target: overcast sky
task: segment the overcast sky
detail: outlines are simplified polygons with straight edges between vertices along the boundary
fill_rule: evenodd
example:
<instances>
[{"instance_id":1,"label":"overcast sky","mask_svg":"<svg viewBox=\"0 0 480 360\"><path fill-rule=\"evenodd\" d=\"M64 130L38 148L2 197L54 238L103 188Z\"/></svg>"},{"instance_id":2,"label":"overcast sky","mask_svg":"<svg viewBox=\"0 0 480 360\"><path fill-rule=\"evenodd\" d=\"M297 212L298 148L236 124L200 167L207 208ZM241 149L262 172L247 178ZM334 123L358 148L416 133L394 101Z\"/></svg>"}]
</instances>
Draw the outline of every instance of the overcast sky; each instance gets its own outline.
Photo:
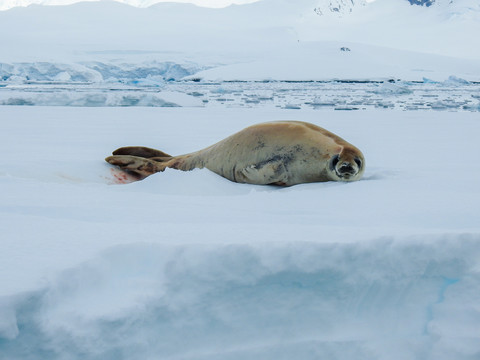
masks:
<instances>
[{"instance_id":1,"label":"overcast sky","mask_svg":"<svg viewBox=\"0 0 480 360\"><path fill-rule=\"evenodd\" d=\"M178 0L175 2L186 2L193 3L197 5L209 7L222 7L227 6L233 4L242 4L251 3L259 0ZM170 0L162 0L165 1L172 1Z\"/></svg>"},{"instance_id":2,"label":"overcast sky","mask_svg":"<svg viewBox=\"0 0 480 360\"><path fill-rule=\"evenodd\" d=\"M260 0L113 0L136 6L148 6L158 2L175 2L192 3L199 6L210 7L223 7L234 4L245 4L255 2ZM82 1L106 1L104 0L0 0L0 10L6 10L18 6L26 6L30 4L59 5L67 5Z\"/></svg>"}]
</instances>

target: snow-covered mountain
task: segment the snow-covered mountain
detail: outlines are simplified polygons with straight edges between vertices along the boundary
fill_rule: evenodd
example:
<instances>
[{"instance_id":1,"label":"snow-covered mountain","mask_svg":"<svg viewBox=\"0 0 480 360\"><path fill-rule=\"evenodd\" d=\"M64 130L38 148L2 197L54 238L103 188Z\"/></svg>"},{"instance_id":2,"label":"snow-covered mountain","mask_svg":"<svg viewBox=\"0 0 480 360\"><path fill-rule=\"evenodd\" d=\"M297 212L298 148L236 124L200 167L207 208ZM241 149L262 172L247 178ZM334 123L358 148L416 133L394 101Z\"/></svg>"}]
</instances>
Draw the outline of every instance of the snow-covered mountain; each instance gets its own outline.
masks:
<instances>
[{"instance_id":1,"label":"snow-covered mountain","mask_svg":"<svg viewBox=\"0 0 480 360\"><path fill-rule=\"evenodd\" d=\"M360 6L364 6L369 2L366 0L317 0L316 6L314 10L318 15L322 15L330 13L341 15L352 13L355 7Z\"/></svg>"},{"instance_id":2,"label":"snow-covered mountain","mask_svg":"<svg viewBox=\"0 0 480 360\"><path fill-rule=\"evenodd\" d=\"M434 4L435 2L435 0L407 0L411 3L409 4L416 5L426 6L428 7Z\"/></svg>"},{"instance_id":3,"label":"snow-covered mountain","mask_svg":"<svg viewBox=\"0 0 480 360\"><path fill-rule=\"evenodd\" d=\"M261 0L143 0L0 0L0 11L21 7L26 7L33 4L38 5L70 5L82 2L115 2L139 8L148 8L165 2L182 3L188 3L202 7L217 8L223 8L233 4L244 5L255 3L261 5L249 9L270 8L271 12L270 16L265 16L264 19L269 22L268 17L282 15L299 15L303 17L313 14L323 17L341 18L346 17L361 17L360 13L364 10L375 13L375 9L379 7L392 13L396 13L398 7L405 8L407 4L417 9L419 14L428 17L433 15L445 19L454 18L470 18L480 22L480 2L476 0L395 0L389 1L379 0ZM424 13L421 8L428 8L430 12ZM402 16L401 11L396 17Z\"/></svg>"},{"instance_id":4,"label":"snow-covered mountain","mask_svg":"<svg viewBox=\"0 0 480 360\"><path fill-rule=\"evenodd\" d=\"M473 13L480 12L480 2L475 0L396 0L392 1L380 0L315 0L312 6L313 11L319 15L324 15L335 14L341 17L342 16L352 13L360 8L370 5L375 2L378 3L373 6L389 6L393 8L397 7L402 3L414 5L422 7L431 8L430 12L439 12L443 13L445 17L455 16ZM421 11L418 7L417 9Z\"/></svg>"},{"instance_id":5,"label":"snow-covered mountain","mask_svg":"<svg viewBox=\"0 0 480 360\"><path fill-rule=\"evenodd\" d=\"M145 8L132 7L113 1L84 2L67 6L33 6L0 12L0 33L9 35L0 37L0 60L9 79L31 77L23 69L31 68L23 63L33 64L32 69L44 68L44 64L56 64L52 68L67 69L73 80L78 72L91 74L87 64L96 63L108 64L109 69L127 69L125 81L133 81L129 75L153 64L180 64L182 68L200 69L240 64L245 77L251 78L253 74L281 74L283 79L291 79L294 75L313 76L311 70L321 79L342 76L359 75L357 69L364 73L368 69L382 69L381 73L388 76L412 79L435 76L442 81L451 75L464 76L453 69L464 68L466 79L475 80L477 71L470 64L452 67L453 62L434 57L429 58L416 54L423 53L470 59L480 59L480 48L477 38L468 34L480 34L480 5L474 0L436 0L432 6L413 6L406 0L296 0L261 0L245 5L214 9L179 3L161 3ZM338 52L341 47L349 47L352 51L339 57ZM273 59L277 67L268 66L268 71L262 71L264 64L271 64ZM392 58L392 50L404 52ZM17 0L15 4L25 3L33 0ZM374 47L375 51L367 51L365 45ZM55 74L67 78L63 70ZM247 64L258 64L255 70ZM148 3L135 0L136 5Z\"/></svg>"}]
</instances>

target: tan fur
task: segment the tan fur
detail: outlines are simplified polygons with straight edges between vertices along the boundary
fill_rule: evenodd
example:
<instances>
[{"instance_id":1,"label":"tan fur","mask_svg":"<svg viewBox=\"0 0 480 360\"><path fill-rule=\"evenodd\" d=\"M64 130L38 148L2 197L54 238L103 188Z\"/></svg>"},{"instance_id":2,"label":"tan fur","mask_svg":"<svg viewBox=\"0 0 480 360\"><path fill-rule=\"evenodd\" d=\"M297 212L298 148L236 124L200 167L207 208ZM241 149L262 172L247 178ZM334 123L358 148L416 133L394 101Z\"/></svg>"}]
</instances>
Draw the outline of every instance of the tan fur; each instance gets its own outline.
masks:
<instances>
[{"instance_id":1,"label":"tan fur","mask_svg":"<svg viewBox=\"0 0 480 360\"><path fill-rule=\"evenodd\" d=\"M158 150L142 147L126 147L116 150L106 161L123 169L136 173L142 178L169 168L187 171L196 168L206 168L230 180L241 183L262 184L274 184L288 186L301 183L331 181L351 181L360 179L365 169L365 161L362 153L355 147L336 135L324 129L309 123L293 121L282 121L253 125L209 147L193 153L177 156L171 156Z\"/></svg>"}]
</instances>

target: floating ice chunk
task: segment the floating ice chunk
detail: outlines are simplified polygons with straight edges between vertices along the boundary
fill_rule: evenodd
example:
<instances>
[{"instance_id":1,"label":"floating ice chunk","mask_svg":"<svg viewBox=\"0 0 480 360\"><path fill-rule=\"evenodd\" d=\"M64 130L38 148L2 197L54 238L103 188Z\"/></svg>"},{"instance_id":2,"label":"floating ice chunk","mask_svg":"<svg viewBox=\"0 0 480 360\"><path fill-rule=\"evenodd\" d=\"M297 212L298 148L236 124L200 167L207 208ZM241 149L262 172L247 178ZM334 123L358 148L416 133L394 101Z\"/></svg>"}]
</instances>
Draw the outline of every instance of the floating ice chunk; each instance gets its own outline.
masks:
<instances>
[{"instance_id":1,"label":"floating ice chunk","mask_svg":"<svg viewBox=\"0 0 480 360\"><path fill-rule=\"evenodd\" d=\"M345 106L338 106L334 108L334 110L349 111L355 110L359 110L360 109L359 107Z\"/></svg>"},{"instance_id":2,"label":"floating ice chunk","mask_svg":"<svg viewBox=\"0 0 480 360\"><path fill-rule=\"evenodd\" d=\"M183 107L195 107L202 106L201 100L196 97L181 92L171 91L163 91L159 93L158 92L158 96L165 101L177 104Z\"/></svg>"},{"instance_id":3,"label":"floating ice chunk","mask_svg":"<svg viewBox=\"0 0 480 360\"><path fill-rule=\"evenodd\" d=\"M105 106L107 98L105 94L89 94L87 95L77 99L73 100L71 104L73 106L79 106L94 107Z\"/></svg>"},{"instance_id":4,"label":"floating ice chunk","mask_svg":"<svg viewBox=\"0 0 480 360\"><path fill-rule=\"evenodd\" d=\"M227 89L223 87L218 87L211 90L211 93L218 94L229 94L235 91L233 90Z\"/></svg>"},{"instance_id":5,"label":"floating ice chunk","mask_svg":"<svg viewBox=\"0 0 480 360\"><path fill-rule=\"evenodd\" d=\"M114 92L100 92L80 93L73 91L64 91L66 92L32 94L19 92L12 96L8 97L4 100L0 99L0 105L29 105L52 106L77 106L92 107L115 106L136 106L159 107L196 107L203 106L202 100L184 93L168 91L155 93L143 92L128 92L124 91Z\"/></svg>"},{"instance_id":6,"label":"floating ice chunk","mask_svg":"<svg viewBox=\"0 0 480 360\"><path fill-rule=\"evenodd\" d=\"M428 84L434 84L438 83L437 81L427 78L423 77L422 79L423 83Z\"/></svg>"},{"instance_id":7,"label":"floating ice chunk","mask_svg":"<svg viewBox=\"0 0 480 360\"><path fill-rule=\"evenodd\" d=\"M284 109L290 109L297 110L301 109L301 106L296 104L286 104L284 107Z\"/></svg>"},{"instance_id":8,"label":"floating ice chunk","mask_svg":"<svg viewBox=\"0 0 480 360\"><path fill-rule=\"evenodd\" d=\"M461 108L464 106L464 102L458 102L448 99L444 100L440 100L430 104L430 107L435 110L453 110Z\"/></svg>"},{"instance_id":9,"label":"floating ice chunk","mask_svg":"<svg viewBox=\"0 0 480 360\"><path fill-rule=\"evenodd\" d=\"M471 104L463 105L462 109L469 111L480 111L480 103L476 103L478 104Z\"/></svg>"},{"instance_id":10,"label":"floating ice chunk","mask_svg":"<svg viewBox=\"0 0 480 360\"><path fill-rule=\"evenodd\" d=\"M449 85L465 85L470 84L470 82L464 79L452 75L448 77L448 78L444 83L444 84Z\"/></svg>"},{"instance_id":11,"label":"floating ice chunk","mask_svg":"<svg viewBox=\"0 0 480 360\"><path fill-rule=\"evenodd\" d=\"M9 98L5 100L1 101L0 100L0 105L4 105L23 106L31 106L36 104L30 99L28 99L13 97L14 98Z\"/></svg>"},{"instance_id":12,"label":"floating ice chunk","mask_svg":"<svg viewBox=\"0 0 480 360\"><path fill-rule=\"evenodd\" d=\"M405 95L413 93L414 92L405 85L400 85L395 83L391 83L387 82L388 83L382 83L376 90L372 91L377 94L388 95Z\"/></svg>"}]
</instances>

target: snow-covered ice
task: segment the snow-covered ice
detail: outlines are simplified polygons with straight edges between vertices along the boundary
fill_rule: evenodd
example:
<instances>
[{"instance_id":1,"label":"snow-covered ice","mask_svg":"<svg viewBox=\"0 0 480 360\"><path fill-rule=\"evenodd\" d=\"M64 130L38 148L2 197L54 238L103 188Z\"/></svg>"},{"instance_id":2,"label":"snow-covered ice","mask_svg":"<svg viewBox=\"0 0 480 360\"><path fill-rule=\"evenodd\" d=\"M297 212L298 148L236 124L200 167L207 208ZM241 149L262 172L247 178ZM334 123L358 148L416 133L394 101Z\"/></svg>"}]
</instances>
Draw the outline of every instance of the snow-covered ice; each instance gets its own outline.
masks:
<instances>
[{"instance_id":1,"label":"snow-covered ice","mask_svg":"<svg viewBox=\"0 0 480 360\"><path fill-rule=\"evenodd\" d=\"M0 216L0 360L260 359L471 360L480 358L480 168L477 159L480 149L480 56L478 40L480 10L477 0L437 0L427 7L412 5L406 0L377 1L263 0L251 4L215 10L173 3L138 8L108 1L63 6L15 8L0 12ZM363 150L367 166L363 180L352 183L314 183L284 188L233 183L206 170L184 172L169 170L138 182L102 160L120 146L144 144L176 155L201 149L249 125L272 120L298 120L311 122L333 131ZM3 3L4 8L40 1L18 0ZM123 1L143 7L157 1Z\"/></svg>"},{"instance_id":2,"label":"snow-covered ice","mask_svg":"<svg viewBox=\"0 0 480 360\"><path fill-rule=\"evenodd\" d=\"M2 107L2 153L1 198L2 243L0 281L2 285L0 359L51 358L272 359L286 358L387 359L472 359L478 356L480 260L478 168L471 163L480 151L478 114L469 112L407 112L384 110L355 112L206 108L83 108L77 107ZM368 164L364 180L354 183L317 183L284 188L235 184L204 169L185 173L171 170L127 185L120 174L101 159L121 145L138 144L160 148L175 155L204 147L245 126L262 121L291 118L313 122L342 135L363 150Z\"/></svg>"}]
</instances>

